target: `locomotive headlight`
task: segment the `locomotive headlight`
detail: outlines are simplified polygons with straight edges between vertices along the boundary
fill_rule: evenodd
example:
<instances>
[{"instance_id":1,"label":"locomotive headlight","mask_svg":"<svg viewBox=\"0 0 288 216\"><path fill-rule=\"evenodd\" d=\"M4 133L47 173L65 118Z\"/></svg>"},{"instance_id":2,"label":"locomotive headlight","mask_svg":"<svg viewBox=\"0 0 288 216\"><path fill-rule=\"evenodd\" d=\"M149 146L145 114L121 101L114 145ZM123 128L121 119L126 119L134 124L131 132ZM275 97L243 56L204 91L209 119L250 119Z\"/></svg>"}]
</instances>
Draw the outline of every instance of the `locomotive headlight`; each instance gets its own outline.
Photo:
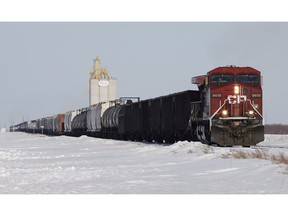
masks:
<instances>
[{"instance_id":1,"label":"locomotive headlight","mask_svg":"<svg viewBox=\"0 0 288 216\"><path fill-rule=\"evenodd\" d=\"M236 95L240 93L240 89L239 86L235 85L237 86L234 86L234 94L236 94Z\"/></svg>"},{"instance_id":2,"label":"locomotive headlight","mask_svg":"<svg viewBox=\"0 0 288 216\"><path fill-rule=\"evenodd\" d=\"M229 116L228 115L228 111L227 110L223 110L222 112L222 116L225 117Z\"/></svg>"},{"instance_id":3,"label":"locomotive headlight","mask_svg":"<svg viewBox=\"0 0 288 216\"><path fill-rule=\"evenodd\" d=\"M249 117L254 117L254 111L253 110L249 110L247 114L248 114Z\"/></svg>"}]
</instances>

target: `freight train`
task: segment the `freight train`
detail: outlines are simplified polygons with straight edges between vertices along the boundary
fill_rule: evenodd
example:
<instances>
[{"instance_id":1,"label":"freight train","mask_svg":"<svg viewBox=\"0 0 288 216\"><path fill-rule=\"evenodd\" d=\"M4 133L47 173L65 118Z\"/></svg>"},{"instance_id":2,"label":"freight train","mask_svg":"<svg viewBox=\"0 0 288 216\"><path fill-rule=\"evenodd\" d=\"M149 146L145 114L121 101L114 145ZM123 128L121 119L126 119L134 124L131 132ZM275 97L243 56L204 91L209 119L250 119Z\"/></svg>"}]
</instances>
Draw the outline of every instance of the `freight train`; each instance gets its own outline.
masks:
<instances>
[{"instance_id":1,"label":"freight train","mask_svg":"<svg viewBox=\"0 0 288 216\"><path fill-rule=\"evenodd\" d=\"M100 103L92 106L59 114L56 115L14 125L10 127L10 131L20 131L34 133L41 133L49 135L64 135L77 136L86 135L96 137L113 139L162 143L168 144L186 140L191 141L199 141L205 144L216 144L220 146L231 146L238 145L248 147L256 144L264 140L262 79L260 71L250 67L225 66L216 68L201 76L193 77L192 83L198 85L198 90L189 90L155 98L146 100L141 100L138 98L121 98L118 100Z\"/></svg>"}]
</instances>

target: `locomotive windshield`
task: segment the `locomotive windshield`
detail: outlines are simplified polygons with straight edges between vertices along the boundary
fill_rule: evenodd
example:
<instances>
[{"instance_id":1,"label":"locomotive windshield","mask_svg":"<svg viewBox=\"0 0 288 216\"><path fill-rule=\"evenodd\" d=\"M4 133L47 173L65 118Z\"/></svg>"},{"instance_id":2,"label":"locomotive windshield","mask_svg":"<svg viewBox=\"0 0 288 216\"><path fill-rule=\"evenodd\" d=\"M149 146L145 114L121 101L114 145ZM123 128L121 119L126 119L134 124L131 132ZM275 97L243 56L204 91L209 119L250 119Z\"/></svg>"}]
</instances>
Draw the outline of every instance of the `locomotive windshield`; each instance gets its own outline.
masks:
<instances>
[{"instance_id":1,"label":"locomotive windshield","mask_svg":"<svg viewBox=\"0 0 288 216\"><path fill-rule=\"evenodd\" d=\"M234 75L230 74L215 74L211 76L211 82L214 83L227 83L234 82Z\"/></svg>"},{"instance_id":2,"label":"locomotive windshield","mask_svg":"<svg viewBox=\"0 0 288 216\"><path fill-rule=\"evenodd\" d=\"M240 74L236 75L237 82L242 83L258 83L259 81L259 76L255 74Z\"/></svg>"}]
</instances>

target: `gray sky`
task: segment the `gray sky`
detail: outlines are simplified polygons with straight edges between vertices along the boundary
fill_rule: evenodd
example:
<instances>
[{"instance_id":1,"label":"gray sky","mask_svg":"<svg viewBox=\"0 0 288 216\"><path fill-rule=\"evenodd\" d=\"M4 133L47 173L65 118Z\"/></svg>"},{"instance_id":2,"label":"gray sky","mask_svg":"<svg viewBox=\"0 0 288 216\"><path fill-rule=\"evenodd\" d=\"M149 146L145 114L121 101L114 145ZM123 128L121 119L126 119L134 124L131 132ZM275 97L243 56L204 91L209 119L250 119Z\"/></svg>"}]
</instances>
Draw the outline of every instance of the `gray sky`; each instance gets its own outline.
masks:
<instances>
[{"instance_id":1,"label":"gray sky","mask_svg":"<svg viewBox=\"0 0 288 216\"><path fill-rule=\"evenodd\" d=\"M139 96L143 99L150 98L190 89L198 89L191 82L191 77L204 74L215 67L228 65L245 66L251 66L261 71L264 78L264 115L267 123L288 123L288 118L285 113L288 108L288 100L286 100L288 71L288 23L241 23L227 22L223 23L211 22L172 22L156 23L135 22L125 23L118 22L110 23L106 22L68 23L53 22L21 23L1 22L0 27L0 92L1 96L0 119L0 127L9 126L12 122L17 123L23 120L31 120L78 108L88 106L88 81L90 69L93 64L93 58L99 56L103 65L107 67L110 74L118 80L118 97L125 96ZM76 104L69 106L77 98L87 92L85 96Z\"/></svg>"}]
</instances>

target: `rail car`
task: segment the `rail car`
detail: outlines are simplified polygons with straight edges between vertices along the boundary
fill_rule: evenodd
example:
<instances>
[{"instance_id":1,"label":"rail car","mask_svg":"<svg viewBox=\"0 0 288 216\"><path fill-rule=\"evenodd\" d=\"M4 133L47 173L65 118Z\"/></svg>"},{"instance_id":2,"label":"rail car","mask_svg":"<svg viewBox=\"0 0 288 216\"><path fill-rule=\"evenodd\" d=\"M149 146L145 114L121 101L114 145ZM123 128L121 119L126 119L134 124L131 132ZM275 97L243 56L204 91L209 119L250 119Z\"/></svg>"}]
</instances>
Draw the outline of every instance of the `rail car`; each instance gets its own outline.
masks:
<instances>
[{"instance_id":1,"label":"rail car","mask_svg":"<svg viewBox=\"0 0 288 216\"><path fill-rule=\"evenodd\" d=\"M198 85L198 90L189 90L146 100L141 100L138 98L121 98L118 100L100 103L92 106L52 116L18 124L10 127L10 131L19 131L41 133L52 135L65 135L78 136L85 135L102 138L163 143L173 143L184 140L193 141L199 141L205 144L216 144L220 146L232 146L236 145L245 146L252 146L264 140L262 92L262 79L260 71L250 67L244 67L226 66L216 68L210 71L205 75L194 77L192 79L192 83Z\"/></svg>"}]
</instances>

